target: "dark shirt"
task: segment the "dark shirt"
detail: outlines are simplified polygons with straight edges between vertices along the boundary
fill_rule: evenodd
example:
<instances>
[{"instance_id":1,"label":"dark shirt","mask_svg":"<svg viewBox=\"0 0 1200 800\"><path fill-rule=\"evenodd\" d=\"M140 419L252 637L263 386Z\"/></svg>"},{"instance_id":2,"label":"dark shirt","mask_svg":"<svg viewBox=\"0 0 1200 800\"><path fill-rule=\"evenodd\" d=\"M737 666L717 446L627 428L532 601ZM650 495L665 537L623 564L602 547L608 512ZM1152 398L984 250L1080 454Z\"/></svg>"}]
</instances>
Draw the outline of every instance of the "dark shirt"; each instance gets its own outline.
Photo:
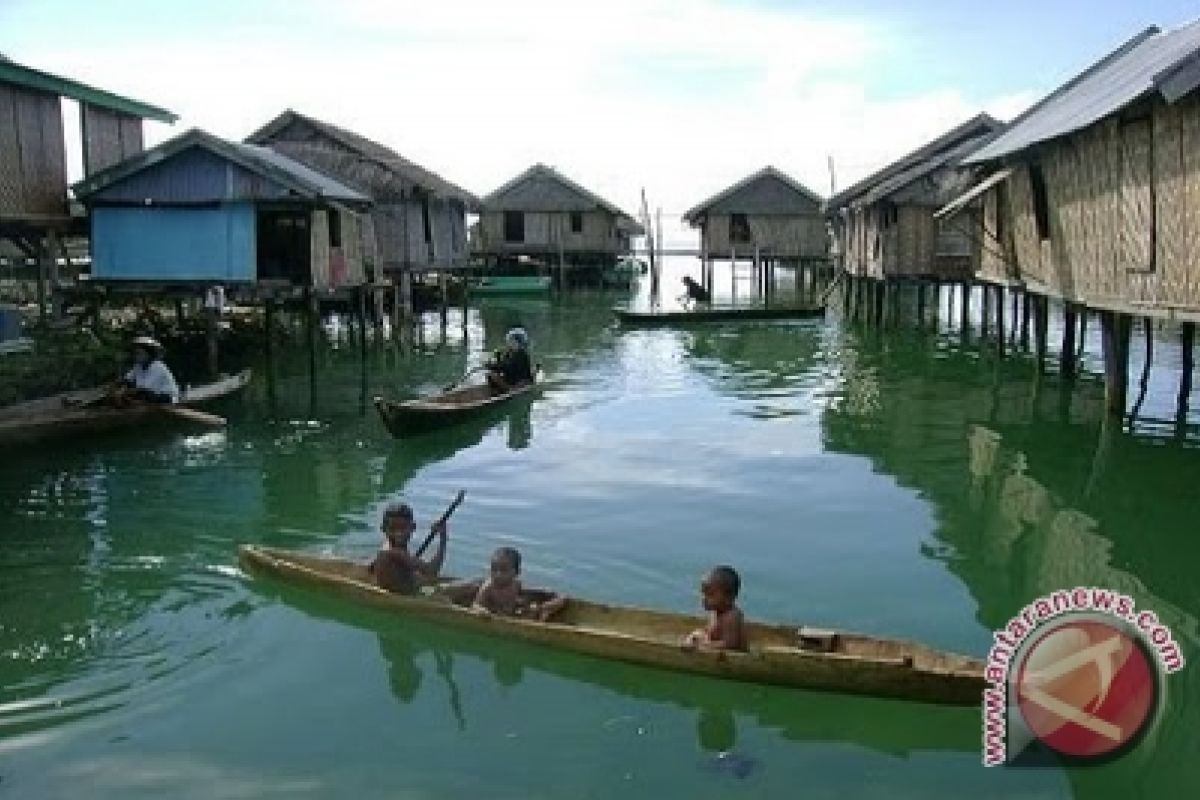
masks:
<instances>
[{"instance_id":1,"label":"dark shirt","mask_svg":"<svg viewBox=\"0 0 1200 800\"><path fill-rule=\"evenodd\" d=\"M511 386L521 383L532 382L534 378L530 359L527 351L519 349L509 351L501 356L496 366L503 376L506 382Z\"/></svg>"}]
</instances>

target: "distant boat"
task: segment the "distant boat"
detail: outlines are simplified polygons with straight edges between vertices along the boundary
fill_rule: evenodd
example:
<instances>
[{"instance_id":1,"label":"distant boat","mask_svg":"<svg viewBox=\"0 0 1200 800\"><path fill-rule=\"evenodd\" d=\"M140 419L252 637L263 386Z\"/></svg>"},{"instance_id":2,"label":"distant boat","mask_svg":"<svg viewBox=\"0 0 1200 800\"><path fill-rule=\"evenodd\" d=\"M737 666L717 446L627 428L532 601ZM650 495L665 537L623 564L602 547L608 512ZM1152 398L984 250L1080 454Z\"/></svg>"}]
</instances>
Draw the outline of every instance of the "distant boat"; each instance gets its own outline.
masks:
<instances>
[{"instance_id":1,"label":"distant boat","mask_svg":"<svg viewBox=\"0 0 1200 800\"><path fill-rule=\"evenodd\" d=\"M100 403L110 389L104 387L75 391L0 408L0 442L26 442L66 436L76 436L130 427L151 422L188 421L209 425L221 418L190 411L191 407L239 391L249 383L252 373L249 369L208 384L185 388L177 404L143 404L122 408Z\"/></svg>"},{"instance_id":2,"label":"distant boat","mask_svg":"<svg viewBox=\"0 0 1200 800\"><path fill-rule=\"evenodd\" d=\"M541 294L549 292L552 281L549 276L488 276L479 279L471 285L470 292L475 295L487 296L500 295Z\"/></svg>"},{"instance_id":3,"label":"distant boat","mask_svg":"<svg viewBox=\"0 0 1200 800\"><path fill-rule=\"evenodd\" d=\"M636 311L614 307L613 312L621 323L632 326L665 326L723 322L791 319L824 316L825 308L822 304L813 306L761 307L721 307L701 306L693 310L663 311Z\"/></svg>"}]
</instances>

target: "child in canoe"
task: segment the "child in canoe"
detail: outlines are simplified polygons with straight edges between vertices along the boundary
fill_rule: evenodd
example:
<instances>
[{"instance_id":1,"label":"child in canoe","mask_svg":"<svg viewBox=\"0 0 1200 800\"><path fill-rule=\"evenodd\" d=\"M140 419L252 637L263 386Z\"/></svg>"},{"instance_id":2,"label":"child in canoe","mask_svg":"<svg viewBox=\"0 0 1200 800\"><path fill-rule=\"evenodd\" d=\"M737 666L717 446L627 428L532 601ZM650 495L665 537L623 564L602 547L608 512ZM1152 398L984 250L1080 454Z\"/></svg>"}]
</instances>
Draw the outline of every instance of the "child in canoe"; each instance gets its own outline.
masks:
<instances>
[{"instance_id":1,"label":"child in canoe","mask_svg":"<svg viewBox=\"0 0 1200 800\"><path fill-rule=\"evenodd\" d=\"M523 595L519 578L521 559L519 551L510 547L500 547L493 553L488 577L481 583L472 603L473 610L499 615L528 617L543 621L549 620L566 605L566 599L556 594L541 602L533 602Z\"/></svg>"},{"instance_id":2,"label":"child in canoe","mask_svg":"<svg viewBox=\"0 0 1200 800\"><path fill-rule=\"evenodd\" d=\"M434 582L438 576L445 558L448 531L445 521L436 522L432 531L438 535L436 552L431 560L425 561L408 552L409 542L416 528L412 510L406 503L393 503L386 508L380 525L386 541L368 568L381 588L394 592L412 594L422 585Z\"/></svg>"},{"instance_id":3,"label":"child in canoe","mask_svg":"<svg viewBox=\"0 0 1200 800\"><path fill-rule=\"evenodd\" d=\"M737 572L730 566L722 565L713 568L701 582L702 605L705 610L710 612L709 624L692 632L681 643L685 649L745 651L747 646L744 616L735 603L740 587L740 579Z\"/></svg>"}]
</instances>

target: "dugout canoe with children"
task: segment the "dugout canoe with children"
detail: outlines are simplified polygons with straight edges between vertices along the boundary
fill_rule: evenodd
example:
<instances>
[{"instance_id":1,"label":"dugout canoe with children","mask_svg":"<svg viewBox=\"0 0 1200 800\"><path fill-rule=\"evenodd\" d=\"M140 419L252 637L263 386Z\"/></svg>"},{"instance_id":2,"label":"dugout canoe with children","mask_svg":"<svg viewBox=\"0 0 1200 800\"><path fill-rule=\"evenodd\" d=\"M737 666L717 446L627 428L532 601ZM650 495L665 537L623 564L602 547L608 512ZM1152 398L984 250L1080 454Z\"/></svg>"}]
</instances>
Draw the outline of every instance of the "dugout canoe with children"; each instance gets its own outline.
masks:
<instances>
[{"instance_id":1,"label":"dugout canoe with children","mask_svg":"<svg viewBox=\"0 0 1200 800\"><path fill-rule=\"evenodd\" d=\"M415 525L410 508L389 507L382 526L387 542L371 563L254 545L242 545L239 559L246 571L335 594L343 599L458 628L614 660L741 681L958 705L978 704L984 684L983 664L979 659L937 650L914 642L809 627L746 621L736 601L747 585L732 567L723 564L709 571L700 581L700 603L708 617L607 604L521 587L518 577L523 556L510 548L500 548L475 579L457 579L439 574L449 536L445 515L435 523L426 543L438 538L438 553L429 561L422 559L425 545L410 555L407 544ZM411 570L411 578L379 577L384 562Z\"/></svg>"}]
</instances>

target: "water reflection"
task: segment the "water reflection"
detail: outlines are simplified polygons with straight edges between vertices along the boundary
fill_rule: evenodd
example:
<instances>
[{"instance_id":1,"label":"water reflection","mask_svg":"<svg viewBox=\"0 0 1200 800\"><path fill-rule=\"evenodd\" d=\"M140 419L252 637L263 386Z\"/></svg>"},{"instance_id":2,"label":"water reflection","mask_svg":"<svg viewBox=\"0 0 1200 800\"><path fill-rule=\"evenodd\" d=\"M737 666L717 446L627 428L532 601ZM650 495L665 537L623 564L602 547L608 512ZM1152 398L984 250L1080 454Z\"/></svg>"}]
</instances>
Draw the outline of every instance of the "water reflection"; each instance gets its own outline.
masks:
<instances>
[{"instance_id":1,"label":"water reflection","mask_svg":"<svg viewBox=\"0 0 1200 800\"><path fill-rule=\"evenodd\" d=\"M923 705L843 695L817 693L702 678L589 658L529 644L508 642L327 600L313 593L258 578L248 585L260 597L281 600L312 618L348 625L376 634L392 696L402 704L414 703L428 686L418 663L429 654L446 695L446 709L460 731L469 727L471 695L486 693L475 683L461 690L454 678L454 665L460 660L489 664L496 686L512 689L533 675L548 675L605 689L624 697L695 711L696 752L707 766L743 778L759 766L754 756L738 751L737 717L746 717L792 741L847 742L901 758L923 751L972 752L978 745L978 713L971 709ZM922 723L913 724L917 709Z\"/></svg>"}]
</instances>

